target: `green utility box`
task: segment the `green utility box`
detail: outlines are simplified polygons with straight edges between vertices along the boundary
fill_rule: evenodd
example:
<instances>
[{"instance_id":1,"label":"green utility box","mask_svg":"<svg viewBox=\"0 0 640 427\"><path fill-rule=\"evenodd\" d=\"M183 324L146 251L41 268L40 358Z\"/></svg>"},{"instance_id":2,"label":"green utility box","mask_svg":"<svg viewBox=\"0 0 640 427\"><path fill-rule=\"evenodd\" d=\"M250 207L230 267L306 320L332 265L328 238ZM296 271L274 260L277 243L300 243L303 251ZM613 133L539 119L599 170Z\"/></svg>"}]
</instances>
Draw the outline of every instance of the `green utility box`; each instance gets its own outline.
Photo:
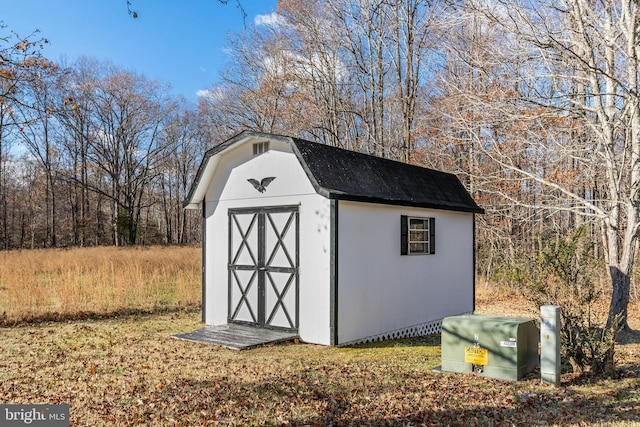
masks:
<instances>
[{"instance_id":1,"label":"green utility box","mask_svg":"<svg viewBox=\"0 0 640 427\"><path fill-rule=\"evenodd\" d=\"M477 315L462 315L445 318L442 323L441 347L442 351L442 371L462 373L474 372L480 375L492 378L517 381L538 366L539 360L538 353L539 331L533 319L514 318Z\"/></svg>"}]
</instances>

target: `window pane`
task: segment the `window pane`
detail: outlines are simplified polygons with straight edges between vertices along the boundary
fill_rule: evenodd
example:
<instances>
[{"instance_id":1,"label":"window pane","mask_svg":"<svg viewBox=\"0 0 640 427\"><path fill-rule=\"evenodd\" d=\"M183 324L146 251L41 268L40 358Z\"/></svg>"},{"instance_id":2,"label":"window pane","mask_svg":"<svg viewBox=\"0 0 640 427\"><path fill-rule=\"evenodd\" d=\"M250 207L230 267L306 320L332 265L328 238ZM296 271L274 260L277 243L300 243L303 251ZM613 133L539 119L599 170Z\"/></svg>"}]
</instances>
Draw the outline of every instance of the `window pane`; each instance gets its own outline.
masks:
<instances>
[{"instance_id":1,"label":"window pane","mask_svg":"<svg viewBox=\"0 0 640 427\"><path fill-rule=\"evenodd\" d=\"M428 228L428 222L425 220L412 218L411 220L410 218L410 229L414 230L415 229L419 229L423 230Z\"/></svg>"},{"instance_id":2,"label":"window pane","mask_svg":"<svg viewBox=\"0 0 640 427\"><path fill-rule=\"evenodd\" d=\"M425 243L410 243L410 252L413 253L425 253L427 250L427 244Z\"/></svg>"},{"instance_id":3,"label":"window pane","mask_svg":"<svg viewBox=\"0 0 640 427\"><path fill-rule=\"evenodd\" d=\"M418 242L423 242L428 240L428 232L426 231L417 231L414 230L410 231L410 236L409 238L411 242L417 241Z\"/></svg>"}]
</instances>

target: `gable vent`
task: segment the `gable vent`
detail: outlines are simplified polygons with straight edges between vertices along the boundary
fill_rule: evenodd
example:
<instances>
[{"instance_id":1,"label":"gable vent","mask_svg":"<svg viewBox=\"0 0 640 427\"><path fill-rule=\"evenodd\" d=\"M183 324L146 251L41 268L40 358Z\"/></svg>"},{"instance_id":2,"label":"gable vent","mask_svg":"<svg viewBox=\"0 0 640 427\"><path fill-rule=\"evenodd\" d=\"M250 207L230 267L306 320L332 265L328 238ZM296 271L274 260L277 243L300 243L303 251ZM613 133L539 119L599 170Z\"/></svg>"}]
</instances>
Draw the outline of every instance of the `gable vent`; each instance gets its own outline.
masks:
<instances>
[{"instance_id":1,"label":"gable vent","mask_svg":"<svg viewBox=\"0 0 640 427\"><path fill-rule=\"evenodd\" d=\"M254 155L258 155L268 151L269 149L269 141L265 141L265 142L254 143L253 146L253 153Z\"/></svg>"}]
</instances>

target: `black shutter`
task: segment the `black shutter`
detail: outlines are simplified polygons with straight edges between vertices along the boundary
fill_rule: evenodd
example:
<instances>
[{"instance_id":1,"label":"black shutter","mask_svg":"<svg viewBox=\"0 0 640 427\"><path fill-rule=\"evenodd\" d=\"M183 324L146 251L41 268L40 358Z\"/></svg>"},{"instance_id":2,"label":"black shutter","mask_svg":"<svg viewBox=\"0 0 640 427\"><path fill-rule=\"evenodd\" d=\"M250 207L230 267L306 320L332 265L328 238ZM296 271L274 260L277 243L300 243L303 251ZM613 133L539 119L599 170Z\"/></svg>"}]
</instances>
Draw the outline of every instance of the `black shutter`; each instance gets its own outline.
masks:
<instances>
[{"instance_id":1,"label":"black shutter","mask_svg":"<svg viewBox=\"0 0 640 427\"><path fill-rule=\"evenodd\" d=\"M429 243L430 250L429 254L435 254L435 218L429 218L429 239L430 245Z\"/></svg>"},{"instance_id":2,"label":"black shutter","mask_svg":"<svg viewBox=\"0 0 640 427\"><path fill-rule=\"evenodd\" d=\"M401 255L407 255L408 253L408 217L404 215L401 215L401 231L400 235L401 239L400 241L401 247Z\"/></svg>"}]
</instances>

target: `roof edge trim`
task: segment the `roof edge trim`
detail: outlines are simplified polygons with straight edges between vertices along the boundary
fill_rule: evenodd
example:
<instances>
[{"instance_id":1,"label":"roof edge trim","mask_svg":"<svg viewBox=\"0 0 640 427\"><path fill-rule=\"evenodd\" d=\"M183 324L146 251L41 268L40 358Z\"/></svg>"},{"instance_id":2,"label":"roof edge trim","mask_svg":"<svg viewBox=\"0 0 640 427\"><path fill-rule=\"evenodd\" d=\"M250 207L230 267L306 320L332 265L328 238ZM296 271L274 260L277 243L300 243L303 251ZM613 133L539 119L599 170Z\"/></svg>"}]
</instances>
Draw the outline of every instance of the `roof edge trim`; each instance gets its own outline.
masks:
<instances>
[{"instance_id":1,"label":"roof edge trim","mask_svg":"<svg viewBox=\"0 0 640 427\"><path fill-rule=\"evenodd\" d=\"M328 192L327 198L331 199L358 202L378 204L397 206L401 206L432 209L479 214L485 214L485 210L482 207L472 208L460 206L429 203L423 203L417 202L413 203L409 201L388 199L379 198L344 194L342 193Z\"/></svg>"},{"instance_id":2,"label":"roof edge trim","mask_svg":"<svg viewBox=\"0 0 640 427\"><path fill-rule=\"evenodd\" d=\"M199 209L201 200L194 200L194 197L199 186L200 186L202 177L211 158L216 155L235 145L236 143L249 138L259 138L283 141L291 144L292 138L285 136L270 134L249 130L245 130L221 143L211 148L205 152L188 194L182 205L184 209Z\"/></svg>"}]
</instances>

